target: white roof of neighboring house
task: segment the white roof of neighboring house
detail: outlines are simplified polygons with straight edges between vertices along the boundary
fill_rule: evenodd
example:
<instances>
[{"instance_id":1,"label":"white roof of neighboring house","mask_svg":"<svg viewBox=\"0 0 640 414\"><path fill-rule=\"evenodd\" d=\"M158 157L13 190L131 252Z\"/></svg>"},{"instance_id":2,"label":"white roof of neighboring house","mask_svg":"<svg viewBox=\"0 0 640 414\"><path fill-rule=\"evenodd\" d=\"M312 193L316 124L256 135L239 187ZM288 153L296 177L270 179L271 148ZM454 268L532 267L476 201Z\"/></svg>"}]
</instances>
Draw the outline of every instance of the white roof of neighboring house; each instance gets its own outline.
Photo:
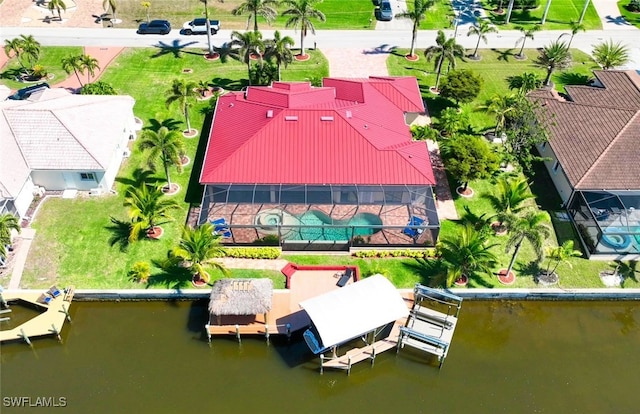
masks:
<instances>
[{"instance_id":1,"label":"white roof of neighboring house","mask_svg":"<svg viewBox=\"0 0 640 414\"><path fill-rule=\"evenodd\" d=\"M118 146L125 127L133 123L133 111L134 99L128 96L73 95L61 88L55 88L32 95L28 100L17 101L9 100L0 102L0 149L0 188L12 196L17 195L32 170L99 170L108 168L115 151L119 150Z\"/></svg>"}]
</instances>

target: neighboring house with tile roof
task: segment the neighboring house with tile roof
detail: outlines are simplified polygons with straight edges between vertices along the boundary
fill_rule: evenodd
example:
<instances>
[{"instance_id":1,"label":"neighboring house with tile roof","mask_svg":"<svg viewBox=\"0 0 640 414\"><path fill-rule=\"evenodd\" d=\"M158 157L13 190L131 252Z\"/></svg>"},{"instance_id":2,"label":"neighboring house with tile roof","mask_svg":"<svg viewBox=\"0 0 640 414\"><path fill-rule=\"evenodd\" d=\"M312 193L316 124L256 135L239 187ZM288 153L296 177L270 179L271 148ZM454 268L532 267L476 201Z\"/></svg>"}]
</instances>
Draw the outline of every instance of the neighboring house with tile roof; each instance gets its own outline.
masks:
<instances>
[{"instance_id":1,"label":"neighboring house with tile roof","mask_svg":"<svg viewBox=\"0 0 640 414\"><path fill-rule=\"evenodd\" d=\"M607 255L640 254L640 75L633 71L594 71L596 79L591 86L566 86L566 100L548 90L535 91L530 96L540 102L542 116L546 116L550 136L548 142L539 147L541 155L548 159L545 164L564 204L568 209L590 253Z\"/></svg>"},{"instance_id":2,"label":"neighboring house with tile roof","mask_svg":"<svg viewBox=\"0 0 640 414\"><path fill-rule=\"evenodd\" d=\"M87 190L98 189L107 193L111 188L123 158L128 155L128 142L135 137L136 124L133 113L134 99L128 96L73 95L61 88L48 89L33 95L26 100L6 100L0 102L0 204L3 209L24 216L34 196L43 188L47 190Z\"/></svg>"},{"instance_id":3,"label":"neighboring house with tile roof","mask_svg":"<svg viewBox=\"0 0 640 414\"><path fill-rule=\"evenodd\" d=\"M322 87L313 87L308 83L274 82L270 87L249 87L243 92L229 93L220 97L217 103L200 180L205 189L199 223L223 218L231 228L226 241L232 243L250 243L267 235L275 235L289 244L307 245L313 243L331 246L350 243L354 238L372 244L433 244L437 238L439 224L432 193L435 180L426 143L412 140L409 124L425 110L416 79L412 77L372 77L364 79L325 78ZM413 216L420 228L404 231Z\"/></svg>"}]
</instances>

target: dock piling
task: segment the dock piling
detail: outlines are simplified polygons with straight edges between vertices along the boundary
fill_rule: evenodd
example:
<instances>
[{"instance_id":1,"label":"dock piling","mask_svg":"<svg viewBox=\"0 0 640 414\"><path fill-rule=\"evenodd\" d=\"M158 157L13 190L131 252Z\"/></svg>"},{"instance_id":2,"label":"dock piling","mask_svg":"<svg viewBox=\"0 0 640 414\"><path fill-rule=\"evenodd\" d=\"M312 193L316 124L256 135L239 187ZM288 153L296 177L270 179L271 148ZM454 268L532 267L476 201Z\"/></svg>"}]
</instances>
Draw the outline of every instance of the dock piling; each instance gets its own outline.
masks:
<instances>
[{"instance_id":1,"label":"dock piling","mask_svg":"<svg viewBox=\"0 0 640 414\"><path fill-rule=\"evenodd\" d=\"M239 343L241 344L241 338L240 333L239 326L237 323L235 326L236 332L236 336L237 338Z\"/></svg>"},{"instance_id":2,"label":"dock piling","mask_svg":"<svg viewBox=\"0 0 640 414\"><path fill-rule=\"evenodd\" d=\"M323 372L323 369L324 357L325 359L324 354L320 354L320 373L322 376Z\"/></svg>"},{"instance_id":3,"label":"dock piling","mask_svg":"<svg viewBox=\"0 0 640 414\"><path fill-rule=\"evenodd\" d=\"M66 316L66 317L70 324L72 321L69 312L65 305L66 304L62 304L62 308L61 312L63 312Z\"/></svg>"},{"instance_id":4,"label":"dock piling","mask_svg":"<svg viewBox=\"0 0 640 414\"><path fill-rule=\"evenodd\" d=\"M53 323L52 326L52 332L57 338L60 343L62 343L62 340L60 334L60 330L59 332Z\"/></svg>"},{"instance_id":5,"label":"dock piling","mask_svg":"<svg viewBox=\"0 0 640 414\"><path fill-rule=\"evenodd\" d=\"M206 324L205 327L206 332L209 346L211 346L211 334L209 330L209 324Z\"/></svg>"},{"instance_id":6,"label":"dock piling","mask_svg":"<svg viewBox=\"0 0 640 414\"><path fill-rule=\"evenodd\" d=\"M267 344L269 344L269 338L270 334L269 332L269 328L268 324L265 324L265 335Z\"/></svg>"},{"instance_id":7,"label":"dock piling","mask_svg":"<svg viewBox=\"0 0 640 414\"><path fill-rule=\"evenodd\" d=\"M26 334L22 328L20 331L21 334L20 335L25 341L29 346L32 346L31 342L29 338Z\"/></svg>"},{"instance_id":8,"label":"dock piling","mask_svg":"<svg viewBox=\"0 0 640 414\"><path fill-rule=\"evenodd\" d=\"M286 333L288 341L290 341L291 337L291 325L292 324L288 323L286 325Z\"/></svg>"}]
</instances>

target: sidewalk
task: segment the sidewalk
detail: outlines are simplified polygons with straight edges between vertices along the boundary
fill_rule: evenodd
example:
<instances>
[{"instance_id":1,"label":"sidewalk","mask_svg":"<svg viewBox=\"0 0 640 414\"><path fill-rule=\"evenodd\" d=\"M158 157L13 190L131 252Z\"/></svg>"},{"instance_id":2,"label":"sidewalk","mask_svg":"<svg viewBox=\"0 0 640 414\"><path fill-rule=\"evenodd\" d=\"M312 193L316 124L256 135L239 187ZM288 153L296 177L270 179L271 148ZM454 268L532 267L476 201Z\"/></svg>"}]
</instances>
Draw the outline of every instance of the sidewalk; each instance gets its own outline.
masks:
<instances>
[{"instance_id":1,"label":"sidewalk","mask_svg":"<svg viewBox=\"0 0 640 414\"><path fill-rule=\"evenodd\" d=\"M602 22L603 30L626 30L633 29L634 26L625 21L623 17L622 17L615 0L591 0L592 4L595 8Z\"/></svg>"}]
</instances>

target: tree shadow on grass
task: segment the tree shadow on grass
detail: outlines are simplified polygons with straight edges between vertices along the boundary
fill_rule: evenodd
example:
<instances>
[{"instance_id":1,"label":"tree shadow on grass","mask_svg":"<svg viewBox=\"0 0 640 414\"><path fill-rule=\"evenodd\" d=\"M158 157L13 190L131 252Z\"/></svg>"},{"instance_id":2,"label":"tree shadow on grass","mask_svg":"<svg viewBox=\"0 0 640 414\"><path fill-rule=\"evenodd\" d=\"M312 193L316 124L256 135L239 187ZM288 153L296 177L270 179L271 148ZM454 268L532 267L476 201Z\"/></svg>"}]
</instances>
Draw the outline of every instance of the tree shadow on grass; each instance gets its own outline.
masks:
<instances>
[{"instance_id":1,"label":"tree shadow on grass","mask_svg":"<svg viewBox=\"0 0 640 414\"><path fill-rule=\"evenodd\" d=\"M639 279L638 279L637 275L640 275L640 269L638 269L638 261L631 261L625 262L619 261L615 261L611 267L615 270L622 276L623 280L620 287L624 287L624 285L627 280L631 280L638 283Z\"/></svg>"},{"instance_id":2,"label":"tree shadow on grass","mask_svg":"<svg viewBox=\"0 0 640 414\"><path fill-rule=\"evenodd\" d=\"M592 80L592 77L583 74L572 72L562 72L557 75L556 79L565 85L589 85Z\"/></svg>"},{"instance_id":3,"label":"tree shadow on grass","mask_svg":"<svg viewBox=\"0 0 640 414\"><path fill-rule=\"evenodd\" d=\"M223 78L215 77L210 81L213 86L221 87L226 90L238 91L241 90L244 84L241 80L235 79Z\"/></svg>"},{"instance_id":4,"label":"tree shadow on grass","mask_svg":"<svg viewBox=\"0 0 640 414\"><path fill-rule=\"evenodd\" d=\"M108 241L109 245L112 247L117 245L121 253L122 252L126 252L130 244L129 240L129 236L131 231L131 224L130 222L117 219L111 216L110 218L111 224L105 227L105 228L111 232L111 235Z\"/></svg>"},{"instance_id":5,"label":"tree shadow on grass","mask_svg":"<svg viewBox=\"0 0 640 414\"><path fill-rule=\"evenodd\" d=\"M20 68L9 68L0 73L0 79L6 79L16 81L20 81L20 78L24 71Z\"/></svg>"},{"instance_id":6,"label":"tree shadow on grass","mask_svg":"<svg viewBox=\"0 0 640 414\"><path fill-rule=\"evenodd\" d=\"M154 286L163 286L170 289L179 290L190 286L192 274L190 269L182 266L178 263L169 259L162 260L151 260L151 264L161 271L152 275L148 280L147 288Z\"/></svg>"},{"instance_id":7,"label":"tree shadow on grass","mask_svg":"<svg viewBox=\"0 0 640 414\"><path fill-rule=\"evenodd\" d=\"M164 179L153 176L155 172L151 170L144 168L136 168L129 177L120 176L116 177L115 181L128 186L139 187L143 184L158 185L165 182Z\"/></svg>"},{"instance_id":8,"label":"tree shadow on grass","mask_svg":"<svg viewBox=\"0 0 640 414\"><path fill-rule=\"evenodd\" d=\"M185 49L190 46L197 43L196 41L193 41L186 43L181 44L181 39L176 39L170 44L161 41L156 45L153 46L159 49L155 54L150 57L155 58L161 57L165 55L172 54L176 58L181 58L183 53L195 55L203 55L203 52L197 52Z\"/></svg>"},{"instance_id":9,"label":"tree shadow on grass","mask_svg":"<svg viewBox=\"0 0 640 414\"><path fill-rule=\"evenodd\" d=\"M165 127L170 130L175 130L180 129L180 124L181 126L182 122L173 118L170 118L160 121L156 119L149 119L149 125L144 128L146 130L151 130L157 132L161 127Z\"/></svg>"},{"instance_id":10,"label":"tree shadow on grass","mask_svg":"<svg viewBox=\"0 0 640 414\"><path fill-rule=\"evenodd\" d=\"M509 62L510 58L514 58L515 54L513 48L512 48L501 50L493 48L490 50L495 53L497 56L497 60L500 61Z\"/></svg>"},{"instance_id":11,"label":"tree shadow on grass","mask_svg":"<svg viewBox=\"0 0 640 414\"><path fill-rule=\"evenodd\" d=\"M429 92L428 86L423 87L421 84L420 88L423 95L423 100L430 116L438 118L443 110L444 111L447 108L456 106L452 101L451 101Z\"/></svg>"}]
</instances>

